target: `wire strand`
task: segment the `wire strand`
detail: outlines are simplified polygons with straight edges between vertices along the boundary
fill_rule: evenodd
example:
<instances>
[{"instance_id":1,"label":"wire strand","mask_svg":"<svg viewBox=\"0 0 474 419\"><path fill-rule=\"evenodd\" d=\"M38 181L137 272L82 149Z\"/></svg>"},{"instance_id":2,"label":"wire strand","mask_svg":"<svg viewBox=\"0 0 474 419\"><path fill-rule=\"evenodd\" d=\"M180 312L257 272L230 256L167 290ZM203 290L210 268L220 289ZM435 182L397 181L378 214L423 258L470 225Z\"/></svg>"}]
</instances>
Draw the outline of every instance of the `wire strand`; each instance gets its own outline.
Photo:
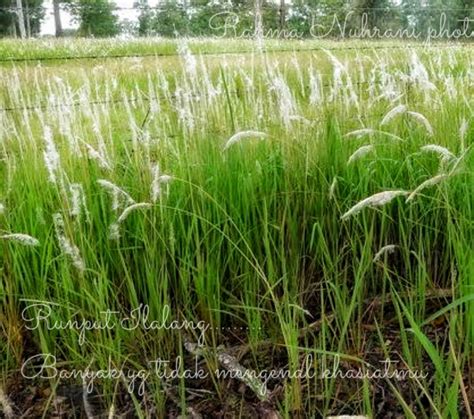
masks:
<instances>
[{"instance_id":1,"label":"wire strand","mask_svg":"<svg viewBox=\"0 0 474 419\"><path fill-rule=\"evenodd\" d=\"M264 51L267 53L308 52L321 51L334 51L367 50L387 50L427 48L447 49L452 48L469 48L473 45L471 43L459 41L441 44L424 44L420 43L416 45L387 45L357 46L351 46L331 48L320 47L296 49L287 48L277 49L271 49ZM10 62L14 63L23 62L32 62L74 60L91 60L114 59L141 58L147 58L154 57L158 58L167 57L178 57L179 53L165 53L155 52L147 54L120 54L98 55L81 55L41 57L6 57L0 58L0 63ZM213 52L204 51L199 53L199 55L212 56L219 56L256 53L256 50L239 50L237 51Z\"/></svg>"}]
</instances>

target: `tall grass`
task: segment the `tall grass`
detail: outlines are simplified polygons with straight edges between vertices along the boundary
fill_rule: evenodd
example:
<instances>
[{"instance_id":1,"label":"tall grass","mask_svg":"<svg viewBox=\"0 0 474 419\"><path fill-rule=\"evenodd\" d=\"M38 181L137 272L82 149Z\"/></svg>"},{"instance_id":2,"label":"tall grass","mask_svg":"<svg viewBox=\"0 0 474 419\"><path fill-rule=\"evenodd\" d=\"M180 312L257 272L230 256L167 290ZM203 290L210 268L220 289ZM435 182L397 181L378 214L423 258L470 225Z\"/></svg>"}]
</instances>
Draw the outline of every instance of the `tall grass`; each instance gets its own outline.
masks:
<instances>
[{"instance_id":1,"label":"tall grass","mask_svg":"<svg viewBox=\"0 0 474 419\"><path fill-rule=\"evenodd\" d=\"M137 61L134 68L100 65L80 71L71 64L54 67L21 67L2 69L1 105L32 110L0 112L0 192L1 300L2 368L5 383L32 353L51 353L68 368L122 366L133 369L146 368L148 359L171 359L185 354L184 343L198 339L187 331L124 329L84 331L83 341L78 330L48 330L46 321L30 331L26 319L34 317L34 310L22 311L36 301L52 303L50 322L73 318L100 319L108 309L123 317L142 304L148 305L150 319L160 319L165 308L170 306L170 318L208 322L202 364L212 370L218 363L218 351L246 347L245 366L250 369L301 368L307 355L314 355L312 366L319 371L330 367L339 356L343 369L380 367L376 362L388 358L399 361L397 368L428 372L427 377L409 381L379 380L406 417L466 417L466 372L472 363L474 337L473 266L473 107L474 74L468 48L421 53L414 58L411 52L330 53L232 57L219 62L183 53L175 71L161 69L159 62ZM287 379L272 402L281 415L314 417L341 413L380 414L376 388L370 380L327 380L319 376ZM159 417L170 409L170 403L185 414L192 384L184 379L163 381L151 377L145 389ZM203 398L225 401L229 396L228 381L214 377ZM122 384L105 380L99 384L104 406L112 406ZM151 415L145 402L135 394L136 415ZM239 403L253 398L247 391ZM59 379L46 381L54 389Z\"/></svg>"}]
</instances>

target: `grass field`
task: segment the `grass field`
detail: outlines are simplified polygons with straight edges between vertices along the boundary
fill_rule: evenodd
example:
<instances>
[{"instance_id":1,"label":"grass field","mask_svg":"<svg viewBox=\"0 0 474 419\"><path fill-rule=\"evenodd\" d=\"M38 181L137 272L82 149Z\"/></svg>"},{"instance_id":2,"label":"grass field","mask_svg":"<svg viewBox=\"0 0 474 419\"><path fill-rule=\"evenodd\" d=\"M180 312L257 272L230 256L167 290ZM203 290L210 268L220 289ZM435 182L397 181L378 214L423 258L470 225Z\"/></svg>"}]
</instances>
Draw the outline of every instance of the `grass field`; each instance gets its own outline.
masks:
<instances>
[{"instance_id":1,"label":"grass field","mask_svg":"<svg viewBox=\"0 0 474 419\"><path fill-rule=\"evenodd\" d=\"M6 417L303 417L311 418L345 414L375 417L472 418L474 321L474 127L474 47L469 45L404 48L403 44L272 42L268 52L259 53L249 41L154 41L113 42L107 41L1 42L0 91L0 338L1 358L0 404ZM8 62L9 58L155 54L169 55L125 58Z\"/></svg>"}]
</instances>

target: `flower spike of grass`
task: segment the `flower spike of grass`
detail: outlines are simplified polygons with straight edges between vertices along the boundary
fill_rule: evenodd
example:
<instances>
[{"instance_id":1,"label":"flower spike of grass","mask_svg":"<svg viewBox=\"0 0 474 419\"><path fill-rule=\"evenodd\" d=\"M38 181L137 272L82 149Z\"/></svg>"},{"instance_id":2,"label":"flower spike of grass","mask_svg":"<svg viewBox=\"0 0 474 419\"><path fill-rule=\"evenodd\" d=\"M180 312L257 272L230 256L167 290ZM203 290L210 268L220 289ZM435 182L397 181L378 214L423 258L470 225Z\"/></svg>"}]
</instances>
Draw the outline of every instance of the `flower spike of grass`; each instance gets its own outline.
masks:
<instances>
[{"instance_id":1,"label":"flower spike of grass","mask_svg":"<svg viewBox=\"0 0 474 419\"><path fill-rule=\"evenodd\" d=\"M407 112L407 106L402 104L400 104L395 107L388 112L383 118L380 124L382 126L387 125L387 124L398 116Z\"/></svg>"},{"instance_id":2,"label":"flower spike of grass","mask_svg":"<svg viewBox=\"0 0 474 419\"><path fill-rule=\"evenodd\" d=\"M375 255L373 259L373 261L374 263L380 260L384 255L388 254L392 254L398 247L399 246L392 244L388 244L390 245L383 246Z\"/></svg>"},{"instance_id":3,"label":"flower spike of grass","mask_svg":"<svg viewBox=\"0 0 474 419\"><path fill-rule=\"evenodd\" d=\"M380 207L385 205L389 203L394 199L401 196L405 196L409 194L409 192L404 190L390 190L388 191L380 192L362 200L352 207L345 213L342 215L341 220L344 220L361 212L364 208L369 207Z\"/></svg>"},{"instance_id":4,"label":"flower spike of grass","mask_svg":"<svg viewBox=\"0 0 474 419\"><path fill-rule=\"evenodd\" d=\"M374 145L364 145L357 149L349 158L347 164L350 164L359 159L362 158L371 153L374 152L375 148Z\"/></svg>"},{"instance_id":5,"label":"flower spike of grass","mask_svg":"<svg viewBox=\"0 0 474 419\"><path fill-rule=\"evenodd\" d=\"M438 184L444 181L449 178L449 174L440 174L428 179L422 183L410 193L406 200L407 204L408 203L414 200L417 195L423 190L427 188Z\"/></svg>"},{"instance_id":6,"label":"flower spike of grass","mask_svg":"<svg viewBox=\"0 0 474 419\"><path fill-rule=\"evenodd\" d=\"M433 128L431 124L425 116L418 112L408 111L407 110L407 115L409 115L422 125L426 130L429 136L434 136L434 132Z\"/></svg>"},{"instance_id":7,"label":"flower spike of grass","mask_svg":"<svg viewBox=\"0 0 474 419\"><path fill-rule=\"evenodd\" d=\"M444 161L448 161L452 160L456 158L456 156L452 153L445 147L439 145L433 144L429 144L422 147L421 146L421 151L426 152L433 152L438 154Z\"/></svg>"},{"instance_id":8,"label":"flower spike of grass","mask_svg":"<svg viewBox=\"0 0 474 419\"><path fill-rule=\"evenodd\" d=\"M244 139L250 138L263 139L268 137L269 136L265 133L261 132L252 130L248 130L246 131L242 131L235 134L231 137L230 137L226 143L223 148L224 151L228 149L233 145L237 143L238 143Z\"/></svg>"},{"instance_id":9,"label":"flower spike of grass","mask_svg":"<svg viewBox=\"0 0 474 419\"><path fill-rule=\"evenodd\" d=\"M131 205L126 208L125 209L119 217L117 221L120 224L124 222L126 218L130 215L131 212L141 209L147 209L153 207L153 204L144 202L140 203L136 203Z\"/></svg>"},{"instance_id":10,"label":"flower spike of grass","mask_svg":"<svg viewBox=\"0 0 474 419\"><path fill-rule=\"evenodd\" d=\"M4 240L17 242L25 246L30 246L35 247L40 245L40 244L39 240L29 235L21 233L12 233L8 234L0 235L0 239Z\"/></svg>"},{"instance_id":11,"label":"flower spike of grass","mask_svg":"<svg viewBox=\"0 0 474 419\"><path fill-rule=\"evenodd\" d=\"M355 137L356 138L360 138L364 136L376 135L377 134L381 135L396 141L404 142L406 141L402 138L392 133L381 130L374 129L370 128L362 128L364 129L360 129L353 131L352 131L344 135L345 138Z\"/></svg>"}]
</instances>

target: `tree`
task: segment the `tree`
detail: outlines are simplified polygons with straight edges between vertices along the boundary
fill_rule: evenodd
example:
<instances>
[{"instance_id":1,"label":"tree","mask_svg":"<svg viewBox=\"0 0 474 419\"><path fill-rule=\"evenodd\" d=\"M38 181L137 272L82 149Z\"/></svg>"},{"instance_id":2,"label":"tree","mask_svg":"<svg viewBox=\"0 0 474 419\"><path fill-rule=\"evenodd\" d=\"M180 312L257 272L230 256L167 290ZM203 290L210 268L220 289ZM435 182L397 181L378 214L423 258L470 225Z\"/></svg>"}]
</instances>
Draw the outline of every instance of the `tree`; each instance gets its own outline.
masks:
<instances>
[{"instance_id":1,"label":"tree","mask_svg":"<svg viewBox=\"0 0 474 419\"><path fill-rule=\"evenodd\" d=\"M474 19L474 5L472 0L459 0L459 10L457 10L456 15L457 29L464 29L465 22L464 24L465 19L470 19L471 23L468 27L470 27L472 32L473 23L472 22Z\"/></svg>"},{"instance_id":2,"label":"tree","mask_svg":"<svg viewBox=\"0 0 474 419\"><path fill-rule=\"evenodd\" d=\"M60 0L53 0L54 19L55 23L55 33L56 37L59 37L63 35L63 31L62 26L60 12Z\"/></svg>"},{"instance_id":3,"label":"tree","mask_svg":"<svg viewBox=\"0 0 474 419\"><path fill-rule=\"evenodd\" d=\"M193 35L202 36L208 36L217 35L212 26L218 22L222 23L223 13L231 11L231 6L227 3L209 2L205 2L201 4L192 4L187 8L192 10L189 20L189 30Z\"/></svg>"},{"instance_id":4,"label":"tree","mask_svg":"<svg viewBox=\"0 0 474 419\"><path fill-rule=\"evenodd\" d=\"M15 22L13 12L8 8L12 5L10 0L0 0L0 35L4 36L9 35L13 36L14 34Z\"/></svg>"},{"instance_id":5,"label":"tree","mask_svg":"<svg viewBox=\"0 0 474 419\"><path fill-rule=\"evenodd\" d=\"M134 3L134 8L139 9L138 24L138 36L146 36L151 34L152 28L152 21L153 15L151 9L149 5L148 0L139 0Z\"/></svg>"},{"instance_id":6,"label":"tree","mask_svg":"<svg viewBox=\"0 0 474 419\"><path fill-rule=\"evenodd\" d=\"M255 0L254 13L254 30L256 38L259 42L259 48L261 47L260 43L263 38L264 32L264 27L262 16L262 12L263 0Z\"/></svg>"},{"instance_id":7,"label":"tree","mask_svg":"<svg viewBox=\"0 0 474 419\"><path fill-rule=\"evenodd\" d=\"M281 32L285 27L286 21L286 9L285 0L280 0L280 28Z\"/></svg>"},{"instance_id":8,"label":"tree","mask_svg":"<svg viewBox=\"0 0 474 419\"><path fill-rule=\"evenodd\" d=\"M189 18L186 12L184 5L173 0L167 0L165 3L161 4L153 20L152 27L157 34L167 37L172 37L177 34L182 36L188 34Z\"/></svg>"},{"instance_id":9,"label":"tree","mask_svg":"<svg viewBox=\"0 0 474 419\"><path fill-rule=\"evenodd\" d=\"M106 37L116 36L120 31L120 29L117 16L113 13L116 8L114 3L109 2L106 0L68 0L65 4L79 26L78 33L83 36Z\"/></svg>"},{"instance_id":10,"label":"tree","mask_svg":"<svg viewBox=\"0 0 474 419\"><path fill-rule=\"evenodd\" d=\"M0 0L0 36L16 36L24 31L24 36L33 36L39 33L41 22L44 17L44 9L42 5L43 0L21 0L21 11L20 16L17 12L17 4L16 0Z\"/></svg>"},{"instance_id":11,"label":"tree","mask_svg":"<svg viewBox=\"0 0 474 419\"><path fill-rule=\"evenodd\" d=\"M43 0L23 0L23 4L25 5L25 10L26 14L25 19L27 30L28 36L35 36L39 34L41 28L41 24L45 16L45 10L43 6Z\"/></svg>"},{"instance_id":12,"label":"tree","mask_svg":"<svg viewBox=\"0 0 474 419\"><path fill-rule=\"evenodd\" d=\"M16 12L18 21L18 25L21 38L26 38L25 20L24 19L23 9L22 0L16 0Z\"/></svg>"},{"instance_id":13,"label":"tree","mask_svg":"<svg viewBox=\"0 0 474 419\"><path fill-rule=\"evenodd\" d=\"M391 0L360 0L355 3L356 17L361 20L364 16L367 20L367 25L369 30L375 28L384 31L388 29L394 29L394 25L399 26L399 16L397 19L397 14L395 9Z\"/></svg>"}]
</instances>

